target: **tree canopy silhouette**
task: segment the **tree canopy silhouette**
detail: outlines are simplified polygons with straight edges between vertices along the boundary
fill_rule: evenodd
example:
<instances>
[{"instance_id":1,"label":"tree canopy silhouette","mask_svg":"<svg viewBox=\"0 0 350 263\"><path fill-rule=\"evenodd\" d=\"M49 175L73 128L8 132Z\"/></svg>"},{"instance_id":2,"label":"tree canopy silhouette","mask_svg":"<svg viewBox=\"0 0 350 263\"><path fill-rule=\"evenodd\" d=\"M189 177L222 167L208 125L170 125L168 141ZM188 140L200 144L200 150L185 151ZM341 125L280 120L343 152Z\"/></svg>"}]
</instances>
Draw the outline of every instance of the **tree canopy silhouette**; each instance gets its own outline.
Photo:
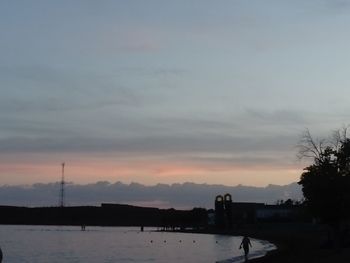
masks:
<instances>
[{"instance_id":1,"label":"tree canopy silhouette","mask_svg":"<svg viewBox=\"0 0 350 263\"><path fill-rule=\"evenodd\" d=\"M335 131L329 139L317 140L313 138L308 130L303 134L299 148L299 158L313 158L313 163L305 168L298 183L302 186L302 190L304 195L306 205L314 215L320 219L325 223L333 224L337 224L344 220L349 218L350 212L350 140L347 136L347 128Z\"/></svg>"}]
</instances>

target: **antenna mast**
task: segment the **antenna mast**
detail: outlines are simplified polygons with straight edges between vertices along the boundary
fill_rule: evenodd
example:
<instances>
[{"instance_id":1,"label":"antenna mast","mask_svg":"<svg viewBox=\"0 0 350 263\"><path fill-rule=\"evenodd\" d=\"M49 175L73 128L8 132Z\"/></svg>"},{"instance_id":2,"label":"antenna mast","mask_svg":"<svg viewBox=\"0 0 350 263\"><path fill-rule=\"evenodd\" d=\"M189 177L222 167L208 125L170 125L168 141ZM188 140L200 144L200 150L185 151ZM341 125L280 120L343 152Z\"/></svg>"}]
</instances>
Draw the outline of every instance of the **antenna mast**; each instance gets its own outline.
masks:
<instances>
[{"instance_id":1,"label":"antenna mast","mask_svg":"<svg viewBox=\"0 0 350 263\"><path fill-rule=\"evenodd\" d=\"M60 165L62 165L62 174L60 186L60 201L59 203L60 207L64 207L64 187L65 183L64 178L64 170L65 164L64 162Z\"/></svg>"}]
</instances>

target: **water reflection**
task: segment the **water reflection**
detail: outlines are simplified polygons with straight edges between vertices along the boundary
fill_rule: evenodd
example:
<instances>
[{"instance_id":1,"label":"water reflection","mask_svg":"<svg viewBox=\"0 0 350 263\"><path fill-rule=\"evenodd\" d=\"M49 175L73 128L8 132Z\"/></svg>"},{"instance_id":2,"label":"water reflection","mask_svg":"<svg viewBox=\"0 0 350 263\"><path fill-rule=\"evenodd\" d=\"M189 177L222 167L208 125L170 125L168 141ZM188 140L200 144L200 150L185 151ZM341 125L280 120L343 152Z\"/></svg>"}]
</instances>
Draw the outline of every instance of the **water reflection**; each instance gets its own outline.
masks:
<instances>
[{"instance_id":1,"label":"water reflection","mask_svg":"<svg viewBox=\"0 0 350 263\"><path fill-rule=\"evenodd\" d=\"M86 263L107 262L123 262L127 263L134 262L167 262L171 263L180 262L214 262L227 259L231 262L235 257L240 256L242 252L238 248L242 237L235 237L215 235L156 232L152 229L145 228L143 233L137 228L86 227L86 231L81 231L81 227L47 226L0 226L0 243L5 255L4 262L20 263L31 262L41 263L82 262ZM252 240L253 247L252 252L264 249L264 245L256 240Z\"/></svg>"}]
</instances>

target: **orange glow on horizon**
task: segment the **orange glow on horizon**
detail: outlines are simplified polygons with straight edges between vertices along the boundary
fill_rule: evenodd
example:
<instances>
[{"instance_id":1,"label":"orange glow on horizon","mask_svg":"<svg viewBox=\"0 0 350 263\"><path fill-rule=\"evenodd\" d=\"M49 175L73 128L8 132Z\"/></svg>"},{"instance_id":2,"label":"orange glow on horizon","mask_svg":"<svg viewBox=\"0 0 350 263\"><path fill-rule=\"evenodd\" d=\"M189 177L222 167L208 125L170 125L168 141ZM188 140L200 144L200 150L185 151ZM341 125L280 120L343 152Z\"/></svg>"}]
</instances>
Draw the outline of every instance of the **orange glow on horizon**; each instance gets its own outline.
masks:
<instances>
[{"instance_id":1,"label":"orange glow on horizon","mask_svg":"<svg viewBox=\"0 0 350 263\"><path fill-rule=\"evenodd\" d=\"M66 168L65 172L67 182L71 182L79 184L94 183L98 181L108 181L112 183L119 181L126 183L135 182L149 185L153 185L159 183L168 183L166 184L187 182L232 185L242 184L256 186L264 186L270 184L287 184L293 182L298 181L303 169L297 165L274 166L270 165L232 165L224 164L192 163L189 161L184 161L174 160L174 163L167 160L120 159L116 160L111 158L94 158L89 156L77 158L73 156L64 156L67 158L50 157L50 159L46 159L42 156L31 156L31 159L25 159L17 163L8 161L0 163L0 172L2 179L2 184L24 184L58 182L60 179L60 162L56 162L56 159L66 161Z\"/></svg>"}]
</instances>

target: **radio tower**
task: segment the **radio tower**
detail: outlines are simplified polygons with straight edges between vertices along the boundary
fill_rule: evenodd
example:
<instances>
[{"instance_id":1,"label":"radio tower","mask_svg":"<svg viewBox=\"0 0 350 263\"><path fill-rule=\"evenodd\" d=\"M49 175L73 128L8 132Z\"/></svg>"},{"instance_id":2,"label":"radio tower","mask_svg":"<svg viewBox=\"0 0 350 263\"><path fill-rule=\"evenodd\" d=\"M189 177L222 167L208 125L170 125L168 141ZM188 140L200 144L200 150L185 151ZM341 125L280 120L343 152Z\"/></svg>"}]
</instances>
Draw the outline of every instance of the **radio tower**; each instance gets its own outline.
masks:
<instances>
[{"instance_id":1,"label":"radio tower","mask_svg":"<svg viewBox=\"0 0 350 263\"><path fill-rule=\"evenodd\" d=\"M60 201L59 203L60 207L64 207L64 187L65 183L64 178L64 169L65 163L62 163L62 174L60 186Z\"/></svg>"}]
</instances>

